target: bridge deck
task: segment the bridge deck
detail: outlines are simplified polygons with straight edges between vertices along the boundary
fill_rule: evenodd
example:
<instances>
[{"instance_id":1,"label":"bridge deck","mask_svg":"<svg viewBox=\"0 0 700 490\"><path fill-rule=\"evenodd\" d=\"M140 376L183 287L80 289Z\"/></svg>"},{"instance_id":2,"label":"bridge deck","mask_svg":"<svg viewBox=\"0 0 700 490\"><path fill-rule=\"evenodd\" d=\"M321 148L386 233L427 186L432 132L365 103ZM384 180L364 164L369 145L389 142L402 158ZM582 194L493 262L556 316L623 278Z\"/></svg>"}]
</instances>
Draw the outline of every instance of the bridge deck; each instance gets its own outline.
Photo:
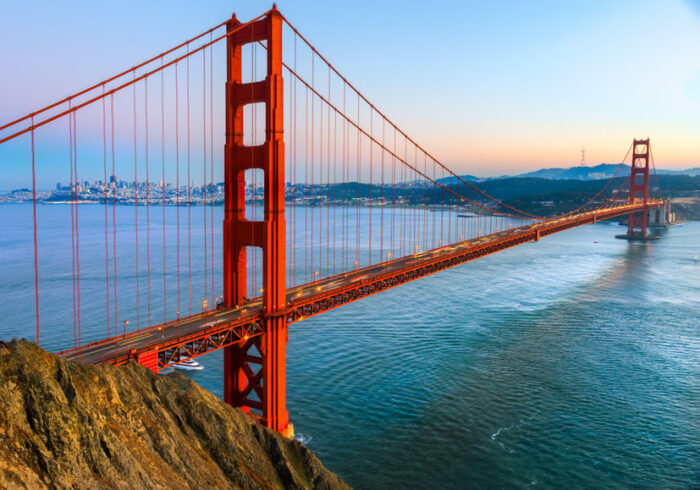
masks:
<instances>
[{"instance_id":1,"label":"bridge deck","mask_svg":"<svg viewBox=\"0 0 700 490\"><path fill-rule=\"evenodd\" d=\"M408 256L334 276L288 290L287 297L289 307L286 313L290 323L312 316L348 303L453 266L558 232L598 221L644 210L643 203L608 208L549 220L500 232ZM137 359L140 354L157 350L159 367L163 368L189 357L195 357L263 333L262 326L262 298L255 298L240 307L222 308L111 338L59 353L66 358L92 364L110 363L122 364L131 359ZM646 208L662 206L662 201L650 201Z\"/></svg>"}]
</instances>

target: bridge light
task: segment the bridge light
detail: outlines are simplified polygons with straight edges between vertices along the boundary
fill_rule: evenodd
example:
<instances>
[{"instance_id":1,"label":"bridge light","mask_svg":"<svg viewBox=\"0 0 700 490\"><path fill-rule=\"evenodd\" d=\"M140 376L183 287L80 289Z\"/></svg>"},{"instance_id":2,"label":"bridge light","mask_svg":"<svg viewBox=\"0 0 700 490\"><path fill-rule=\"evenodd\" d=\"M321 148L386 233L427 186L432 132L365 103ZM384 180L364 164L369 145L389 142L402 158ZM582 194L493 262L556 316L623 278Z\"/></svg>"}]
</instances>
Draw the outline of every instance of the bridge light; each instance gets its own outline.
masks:
<instances>
[{"instance_id":1,"label":"bridge light","mask_svg":"<svg viewBox=\"0 0 700 490\"><path fill-rule=\"evenodd\" d=\"M248 335L244 335L243 339L246 341L250 338L249 337Z\"/></svg>"}]
</instances>

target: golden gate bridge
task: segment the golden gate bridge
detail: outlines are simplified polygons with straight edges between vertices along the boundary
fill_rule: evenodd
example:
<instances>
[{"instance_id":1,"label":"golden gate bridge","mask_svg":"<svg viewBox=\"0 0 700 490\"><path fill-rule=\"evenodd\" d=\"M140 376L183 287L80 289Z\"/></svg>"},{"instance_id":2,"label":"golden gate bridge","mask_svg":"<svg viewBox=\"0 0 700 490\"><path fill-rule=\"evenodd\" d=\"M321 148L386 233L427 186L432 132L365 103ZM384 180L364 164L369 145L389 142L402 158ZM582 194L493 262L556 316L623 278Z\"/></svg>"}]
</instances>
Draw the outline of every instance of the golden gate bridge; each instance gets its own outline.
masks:
<instances>
[{"instance_id":1,"label":"golden gate bridge","mask_svg":"<svg viewBox=\"0 0 700 490\"><path fill-rule=\"evenodd\" d=\"M89 363L123 364L135 360L156 372L183 361L223 348L224 401L241 408L267 426L288 435L293 434L286 407L286 349L288 325L437 272L562 231L629 214L628 237L646 238L647 212L664 204L649 193L650 168L654 168L649 139L634 140L613 177L587 203L560 215L545 217L525 212L491 196L441 163L364 96L275 7L252 20L240 23L236 16L146 61L50 105L0 126L0 147L21 148L31 165L34 299L37 344L48 336L64 357ZM42 246L36 178L42 167L42 145L62 149L62 157L47 164L68 174L73 334L65 326L42 322L42 312L55 307L44 300L42 257L69 251ZM103 207L104 247L81 247L80 209L87 198ZM98 194L86 197L80 186L85 175L95 171L97 161L102 167ZM223 176L223 224L214 217L218 202L215 176ZM85 279L103 281L100 298L86 298ZM126 201L133 206L133 218L118 223L116 209ZM82 336L85 325L100 326L104 334ZM619 174L629 156L632 170L625 180ZM100 270L85 270L87 261L101 261ZM116 175L134 180L126 190ZM124 262L133 270L123 274Z\"/></svg>"}]
</instances>

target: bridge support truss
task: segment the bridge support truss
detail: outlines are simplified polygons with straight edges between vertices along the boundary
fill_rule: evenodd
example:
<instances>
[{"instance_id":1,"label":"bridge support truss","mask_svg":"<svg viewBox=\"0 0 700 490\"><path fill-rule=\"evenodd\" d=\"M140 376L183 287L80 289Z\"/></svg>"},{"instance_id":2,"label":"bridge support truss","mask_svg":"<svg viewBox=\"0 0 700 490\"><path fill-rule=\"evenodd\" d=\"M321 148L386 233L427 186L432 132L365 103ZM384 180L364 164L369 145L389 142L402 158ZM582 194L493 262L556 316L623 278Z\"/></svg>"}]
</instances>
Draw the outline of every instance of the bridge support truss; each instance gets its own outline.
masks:
<instances>
[{"instance_id":1,"label":"bridge support truss","mask_svg":"<svg viewBox=\"0 0 700 490\"><path fill-rule=\"evenodd\" d=\"M283 90L282 67L282 15L274 8L267 16L229 35L227 43L225 178L225 212L223 236L224 302L226 307L242 305L249 296L246 291L246 247L262 248L263 262L263 333L224 348L224 398L227 403L239 407L257 418L263 424L288 436L294 435L286 407L286 353L287 331L285 274L286 276L284 192ZM245 215L245 170L258 169L264 171L264 220L248 221ZM267 49L267 74L265 80L242 83L242 45L264 42ZM265 142L256 146L244 146L243 109L247 104L265 103ZM230 32L240 24L234 14L227 27Z\"/></svg>"}]
</instances>

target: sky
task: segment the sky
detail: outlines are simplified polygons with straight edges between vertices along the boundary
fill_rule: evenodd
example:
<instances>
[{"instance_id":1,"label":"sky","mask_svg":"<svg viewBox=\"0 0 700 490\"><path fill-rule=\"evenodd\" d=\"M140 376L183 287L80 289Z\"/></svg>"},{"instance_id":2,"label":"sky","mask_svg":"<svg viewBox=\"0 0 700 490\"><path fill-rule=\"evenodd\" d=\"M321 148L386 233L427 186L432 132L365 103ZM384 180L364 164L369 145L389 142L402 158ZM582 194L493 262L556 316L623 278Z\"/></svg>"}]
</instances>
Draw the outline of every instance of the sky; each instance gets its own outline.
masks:
<instances>
[{"instance_id":1,"label":"sky","mask_svg":"<svg viewBox=\"0 0 700 490\"><path fill-rule=\"evenodd\" d=\"M351 2L280 0L277 7L356 86L407 133L457 173L484 176L519 173L545 167L578 165L585 146L587 164L621 161L633 137L651 137L657 167L681 169L700 165L700 1L517 1L469 2L357 1ZM4 47L0 81L0 122L5 122L65 96L166 49L236 14L241 21L257 16L272 5L259 1L137 1L101 2L74 0L25 2L9 0L0 5L0 45Z\"/></svg>"}]
</instances>

